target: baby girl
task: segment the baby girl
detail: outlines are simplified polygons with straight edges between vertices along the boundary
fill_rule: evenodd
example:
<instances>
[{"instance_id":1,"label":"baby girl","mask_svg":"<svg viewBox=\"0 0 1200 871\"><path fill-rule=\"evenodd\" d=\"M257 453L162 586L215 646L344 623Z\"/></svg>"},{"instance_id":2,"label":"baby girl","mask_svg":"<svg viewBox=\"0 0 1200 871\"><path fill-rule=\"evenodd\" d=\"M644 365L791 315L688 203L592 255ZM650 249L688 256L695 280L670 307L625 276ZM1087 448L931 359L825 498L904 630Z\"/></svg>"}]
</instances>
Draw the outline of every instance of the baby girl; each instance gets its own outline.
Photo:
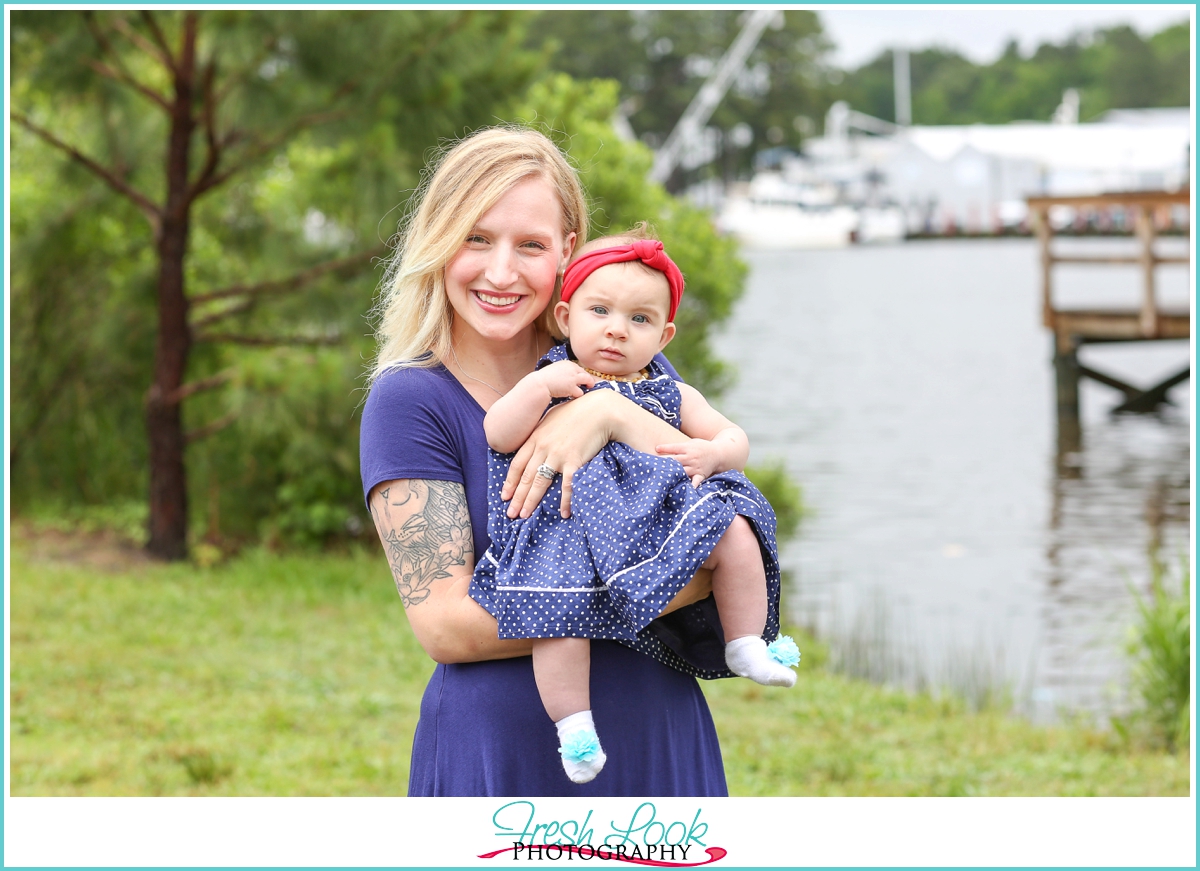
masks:
<instances>
[{"instance_id":1,"label":"baby girl","mask_svg":"<svg viewBox=\"0 0 1200 871\"><path fill-rule=\"evenodd\" d=\"M674 318L684 291L684 278L658 242L639 227L629 234L595 240L582 247L565 272L554 317L567 342L552 349L532 372L492 406L484 421L491 454L489 493L491 546L476 567L470 594L498 619L500 636L533 638L533 667L539 694L557 728L563 765L572 782L588 783L606 762L590 711L590 638L631 640L650 623L699 569L711 569L713 594L726 641L725 660L731 672L765 685L793 686L799 653L786 635L768 645L763 636L767 620L769 587L778 595L775 517L768 501L741 473L750 451L745 432L711 407L697 390L672 378L659 355L676 334ZM659 446L655 457L614 442L574 475L570 518L559 515L553 487L529 518L511 518L499 495L512 454L529 436L549 406L600 388L613 389L675 426L682 434L678 442ZM553 480L558 473L545 465L537 473Z\"/></svg>"}]
</instances>

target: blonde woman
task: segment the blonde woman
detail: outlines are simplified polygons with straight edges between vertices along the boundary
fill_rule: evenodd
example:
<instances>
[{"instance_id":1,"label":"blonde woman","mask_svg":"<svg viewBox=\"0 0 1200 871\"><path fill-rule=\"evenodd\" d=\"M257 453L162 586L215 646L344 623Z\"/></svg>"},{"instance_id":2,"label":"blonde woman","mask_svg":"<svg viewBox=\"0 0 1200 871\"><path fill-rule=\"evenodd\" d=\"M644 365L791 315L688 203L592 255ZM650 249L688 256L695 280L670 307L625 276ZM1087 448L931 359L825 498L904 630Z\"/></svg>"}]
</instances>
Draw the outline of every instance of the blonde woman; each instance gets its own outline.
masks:
<instances>
[{"instance_id":1,"label":"blonde woman","mask_svg":"<svg viewBox=\"0 0 1200 871\"><path fill-rule=\"evenodd\" d=\"M412 629L425 651L438 663L423 698L412 754L409 795L725 795L727 790L715 728L695 677L727 676L707 572L692 580L633 644L597 641L592 650L591 692L595 720L618 759L589 784L575 785L563 777L552 724L544 715L535 683L528 639L498 639L496 620L467 594L476 558L488 549L487 444L482 423L489 407L516 384L555 343L550 312L573 249L587 240L587 208L577 175L551 141L531 129L502 127L480 131L453 146L428 175L388 274L380 306L379 351L362 420L361 467L365 494ZM546 471L562 472L562 511L569 511L571 475L612 439L649 452L675 435L671 426L610 391L597 391L550 412L517 453L509 472L514 505L537 505L555 477Z\"/></svg>"}]
</instances>

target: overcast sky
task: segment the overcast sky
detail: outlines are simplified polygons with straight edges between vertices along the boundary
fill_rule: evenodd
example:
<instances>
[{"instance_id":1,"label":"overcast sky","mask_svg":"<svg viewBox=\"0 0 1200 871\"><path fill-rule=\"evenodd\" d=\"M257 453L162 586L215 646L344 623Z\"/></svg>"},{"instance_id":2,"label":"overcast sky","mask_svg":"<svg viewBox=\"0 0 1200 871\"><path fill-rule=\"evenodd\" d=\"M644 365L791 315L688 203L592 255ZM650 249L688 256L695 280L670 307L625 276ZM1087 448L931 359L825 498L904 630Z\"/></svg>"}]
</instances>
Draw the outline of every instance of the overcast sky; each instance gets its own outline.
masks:
<instances>
[{"instance_id":1,"label":"overcast sky","mask_svg":"<svg viewBox=\"0 0 1200 871\"><path fill-rule=\"evenodd\" d=\"M1016 38L1025 54L1043 42L1062 42L1074 32L1118 24L1129 24L1144 36L1153 33L1168 25L1188 20L1192 5L1116 5L964 6L860 7L846 6L818 9L824 29L837 45L833 63L849 70L875 58L881 52L898 44L914 50L937 45L954 49L977 62L994 62L1010 39Z\"/></svg>"}]
</instances>

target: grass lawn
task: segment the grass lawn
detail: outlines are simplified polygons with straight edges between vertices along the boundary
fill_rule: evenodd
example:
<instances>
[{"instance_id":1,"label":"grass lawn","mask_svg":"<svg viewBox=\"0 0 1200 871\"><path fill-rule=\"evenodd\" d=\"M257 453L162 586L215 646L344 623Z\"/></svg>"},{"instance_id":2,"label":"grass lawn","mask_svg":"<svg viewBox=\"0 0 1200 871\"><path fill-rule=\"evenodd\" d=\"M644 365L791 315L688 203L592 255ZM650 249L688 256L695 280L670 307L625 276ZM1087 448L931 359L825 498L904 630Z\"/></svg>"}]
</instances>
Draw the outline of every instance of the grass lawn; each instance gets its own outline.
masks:
<instances>
[{"instance_id":1,"label":"grass lawn","mask_svg":"<svg viewBox=\"0 0 1200 871\"><path fill-rule=\"evenodd\" d=\"M422 688L434 665L416 645L380 554L270 554L252 551L216 568L153 564L96 537L80 539L14 527L11 560L11 795L404 795L409 753ZM740 679L704 683L722 743L731 795L1188 795L1190 757L1125 747L1110 734L1077 727L1039 727L997 712L971 713L958 703L883 689L806 665L794 690L767 690Z\"/></svg>"}]
</instances>

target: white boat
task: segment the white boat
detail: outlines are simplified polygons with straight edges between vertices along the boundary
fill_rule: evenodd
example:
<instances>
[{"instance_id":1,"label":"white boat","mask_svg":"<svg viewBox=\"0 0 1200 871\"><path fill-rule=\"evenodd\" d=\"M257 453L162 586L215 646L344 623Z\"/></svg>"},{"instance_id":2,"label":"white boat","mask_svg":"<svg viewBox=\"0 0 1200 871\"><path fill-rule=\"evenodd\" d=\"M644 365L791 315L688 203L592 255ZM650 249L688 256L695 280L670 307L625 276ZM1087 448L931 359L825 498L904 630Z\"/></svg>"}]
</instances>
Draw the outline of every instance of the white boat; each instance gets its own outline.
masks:
<instances>
[{"instance_id":1,"label":"white boat","mask_svg":"<svg viewBox=\"0 0 1200 871\"><path fill-rule=\"evenodd\" d=\"M859 224L859 217L854 209L836 202L836 190L790 182L777 173L759 172L743 191L730 192L717 216L717 226L720 231L734 236L748 248L765 249L831 248L849 245Z\"/></svg>"},{"instance_id":2,"label":"white boat","mask_svg":"<svg viewBox=\"0 0 1200 871\"><path fill-rule=\"evenodd\" d=\"M906 237L907 229L907 216L904 210L895 205L869 205L860 207L857 211L859 222L854 235L854 241L861 244L888 243L902 242Z\"/></svg>"},{"instance_id":3,"label":"white boat","mask_svg":"<svg viewBox=\"0 0 1200 871\"><path fill-rule=\"evenodd\" d=\"M735 236L749 249L790 249L843 247L853 243L880 243L903 241L906 231L906 214L895 205L872 205L856 206L838 201L838 191L831 185L817 185L792 181L775 172L759 172L743 190L730 193L718 214L717 225L720 231Z\"/></svg>"},{"instance_id":4,"label":"white boat","mask_svg":"<svg viewBox=\"0 0 1200 871\"><path fill-rule=\"evenodd\" d=\"M777 203L759 203L748 199L730 198L718 217L717 224L719 231L735 236L747 248L768 249L832 248L849 245L859 220L854 210L844 206L811 208Z\"/></svg>"}]
</instances>

